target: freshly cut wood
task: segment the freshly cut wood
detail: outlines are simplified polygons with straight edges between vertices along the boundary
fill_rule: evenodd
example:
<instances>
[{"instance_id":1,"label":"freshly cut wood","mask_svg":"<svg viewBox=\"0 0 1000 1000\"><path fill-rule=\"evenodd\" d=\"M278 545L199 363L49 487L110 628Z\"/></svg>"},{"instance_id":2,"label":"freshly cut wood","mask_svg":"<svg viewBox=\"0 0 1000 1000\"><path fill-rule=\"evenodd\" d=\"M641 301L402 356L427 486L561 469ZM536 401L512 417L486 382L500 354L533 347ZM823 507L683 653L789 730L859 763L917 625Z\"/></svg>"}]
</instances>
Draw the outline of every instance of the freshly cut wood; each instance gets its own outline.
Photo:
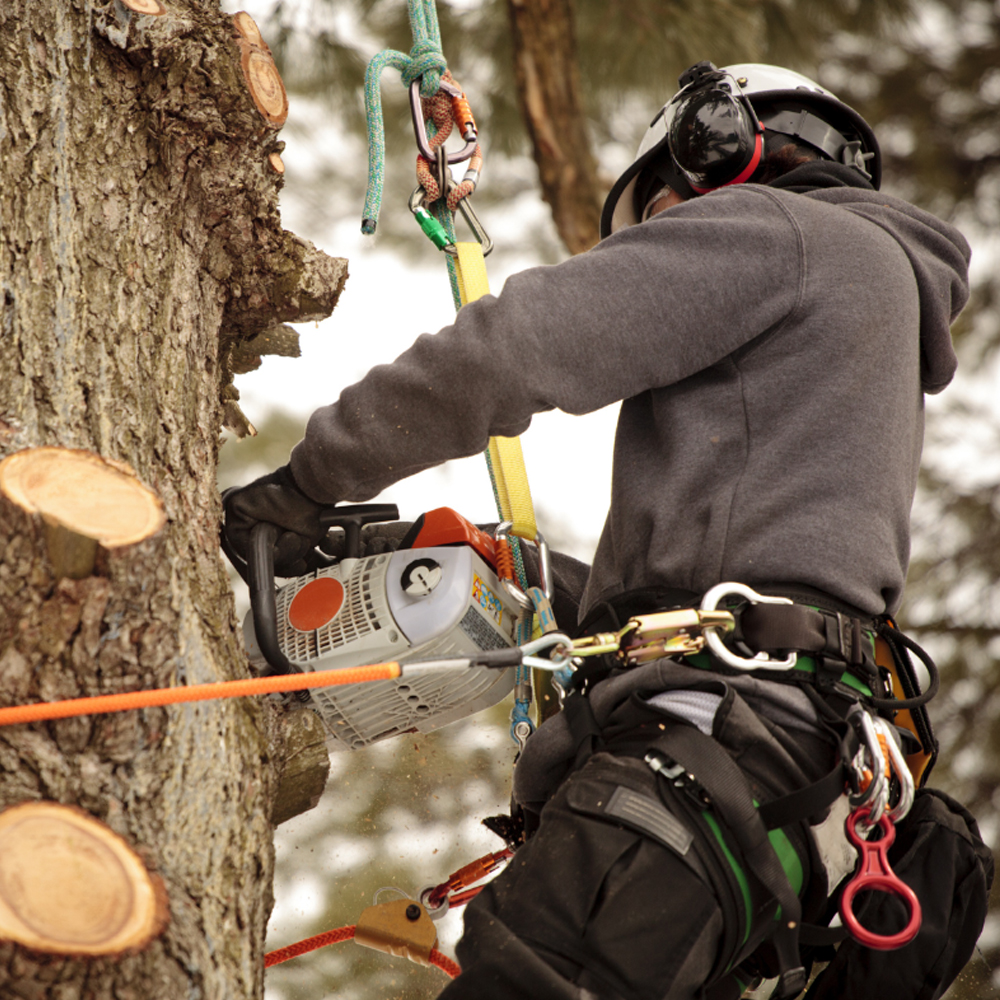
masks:
<instances>
[{"instance_id":1,"label":"freshly cut wood","mask_svg":"<svg viewBox=\"0 0 1000 1000\"><path fill-rule=\"evenodd\" d=\"M283 126L288 114L288 99L283 83L270 51L252 17L242 10L233 16L233 24L237 34L237 43L241 53L241 65L245 81L258 110L269 123L277 127Z\"/></svg>"},{"instance_id":2,"label":"freshly cut wood","mask_svg":"<svg viewBox=\"0 0 1000 1000\"><path fill-rule=\"evenodd\" d=\"M161 878L149 872L131 846L104 824L75 807L45 802L28 802L0 812L0 937L39 951L67 955L112 955L140 950L163 931L170 919L166 893Z\"/></svg>"},{"instance_id":3,"label":"freshly cut wood","mask_svg":"<svg viewBox=\"0 0 1000 1000\"><path fill-rule=\"evenodd\" d=\"M279 174L284 174L285 168L280 154L276 152L272 152L268 157L268 161L273 170Z\"/></svg>"},{"instance_id":4,"label":"freshly cut wood","mask_svg":"<svg viewBox=\"0 0 1000 1000\"><path fill-rule=\"evenodd\" d=\"M282 80L270 53L248 45L243 51L241 64L247 84L256 106L265 119L273 125L280 126L286 121L288 113L288 100Z\"/></svg>"},{"instance_id":5,"label":"freshly cut wood","mask_svg":"<svg viewBox=\"0 0 1000 1000\"><path fill-rule=\"evenodd\" d=\"M124 6L135 12L155 16L159 16L166 13L166 8L157 0L122 0Z\"/></svg>"},{"instance_id":6,"label":"freshly cut wood","mask_svg":"<svg viewBox=\"0 0 1000 1000\"><path fill-rule=\"evenodd\" d=\"M166 519L161 502L155 493L142 484L134 473L121 463L112 463L89 451L52 447L40 447L17 452L0 461L0 492L28 513L38 514L46 521L93 540L108 549L136 543L154 535L164 524Z\"/></svg>"},{"instance_id":7,"label":"freshly cut wood","mask_svg":"<svg viewBox=\"0 0 1000 1000\"><path fill-rule=\"evenodd\" d=\"M233 24L240 36L241 36L254 45L266 48L263 38L254 20L251 15L244 11L240 11L233 15Z\"/></svg>"}]
</instances>

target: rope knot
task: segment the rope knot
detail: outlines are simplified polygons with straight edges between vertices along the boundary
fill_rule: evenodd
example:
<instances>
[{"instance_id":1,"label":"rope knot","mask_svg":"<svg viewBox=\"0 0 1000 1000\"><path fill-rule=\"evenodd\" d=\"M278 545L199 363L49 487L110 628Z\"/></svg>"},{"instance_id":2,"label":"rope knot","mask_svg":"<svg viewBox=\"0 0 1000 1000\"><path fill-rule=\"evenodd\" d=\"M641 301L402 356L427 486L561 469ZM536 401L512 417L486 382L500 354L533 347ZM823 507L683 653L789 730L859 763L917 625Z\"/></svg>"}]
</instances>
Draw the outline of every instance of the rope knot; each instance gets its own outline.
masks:
<instances>
[{"instance_id":1,"label":"rope knot","mask_svg":"<svg viewBox=\"0 0 1000 1000\"><path fill-rule=\"evenodd\" d=\"M447 63L438 43L430 40L416 41L410 52L410 62L402 72L403 83L408 87L415 79L422 78L420 90L423 97L432 97L439 89L441 76L447 69Z\"/></svg>"}]
</instances>

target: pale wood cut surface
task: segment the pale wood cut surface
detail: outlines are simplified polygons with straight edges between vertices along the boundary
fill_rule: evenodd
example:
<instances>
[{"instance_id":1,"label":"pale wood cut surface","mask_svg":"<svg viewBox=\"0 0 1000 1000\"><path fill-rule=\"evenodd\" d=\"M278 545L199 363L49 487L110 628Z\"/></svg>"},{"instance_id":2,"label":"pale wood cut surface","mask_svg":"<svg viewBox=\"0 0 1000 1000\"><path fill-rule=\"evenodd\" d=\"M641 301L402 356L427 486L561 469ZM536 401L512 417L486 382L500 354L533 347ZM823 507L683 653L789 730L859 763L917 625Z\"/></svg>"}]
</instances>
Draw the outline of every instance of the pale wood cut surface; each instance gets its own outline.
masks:
<instances>
[{"instance_id":1,"label":"pale wood cut surface","mask_svg":"<svg viewBox=\"0 0 1000 1000\"><path fill-rule=\"evenodd\" d=\"M166 8L157 0L122 0L124 6L135 12L152 16L159 16L166 13Z\"/></svg>"},{"instance_id":2,"label":"pale wood cut surface","mask_svg":"<svg viewBox=\"0 0 1000 1000\"><path fill-rule=\"evenodd\" d=\"M164 929L168 920L164 889L158 878L150 874L134 851L108 827L79 809L47 802L30 802L0 812L0 937L40 951L70 955L112 955L141 948Z\"/></svg>"},{"instance_id":3,"label":"pale wood cut surface","mask_svg":"<svg viewBox=\"0 0 1000 1000\"><path fill-rule=\"evenodd\" d=\"M160 499L132 474L107 462L90 451L44 447L17 452L0 462L0 490L13 502L28 512L40 514L45 520L97 541L107 548L133 544L155 534L164 524L166 519Z\"/></svg>"}]
</instances>

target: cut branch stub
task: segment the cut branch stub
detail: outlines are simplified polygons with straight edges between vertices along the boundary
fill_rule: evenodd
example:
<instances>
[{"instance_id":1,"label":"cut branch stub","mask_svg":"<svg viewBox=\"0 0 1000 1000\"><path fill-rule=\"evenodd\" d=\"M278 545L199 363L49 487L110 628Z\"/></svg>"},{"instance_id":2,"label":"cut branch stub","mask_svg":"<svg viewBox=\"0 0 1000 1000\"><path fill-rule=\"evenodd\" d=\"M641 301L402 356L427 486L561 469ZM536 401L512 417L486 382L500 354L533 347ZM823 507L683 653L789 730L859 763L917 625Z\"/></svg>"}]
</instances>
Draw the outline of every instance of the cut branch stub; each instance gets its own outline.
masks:
<instances>
[{"instance_id":1,"label":"cut branch stub","mask_svg":"<svg viewBox=\"0 0 1000 1000\"><path fill-rule=\"evenodd\" d=\"M279 127L284 124L288 114L288 99L283 83L270 51L251 16L242 10L233 16L233 24L236 31L236 39L241 55L241 66L247 86L259 112L272 126Z\"/></svg>"},{"instance_id":2,"label":"cut branch stub","mask_svg":"<svg viewBox=\"0 0 1000 1000\"><path fill-rule=\"evenodd\" d=\"M166 13L166 8L157 0L121 0L125 7L137 13L153 16L160 16Z\"/></svg>"},{"instance_id":3,"label":"cut branch stub","mask_svg":"<svg viewBox=\"0 0 1000 1000\"><path fill-rule=\"evenodd\" d=\"M164 525L166 518L159 498L138 480L134 472L123 464L112 464L92 452L54 447L43 447L20 451L0 461L0 493L29 514L40 515L45 525L50 560L58 577L83 578L93 571L97 545L114 548L137 543L156 533Z\"/></svg>"},{"instance_id":4,"label":"cut branch stub","mask_svg":"<svg viewBox=\"0 0 1000 1000\"><path fill-rule=\"evenodd\" d=\"M0 812L0 937L39 951L65 955L113 955L140 950L163 931L170 919L163 880L149 871L132 848L106 825L74 807L45 802L28 802Z\"/></svg>"}]
</instances>

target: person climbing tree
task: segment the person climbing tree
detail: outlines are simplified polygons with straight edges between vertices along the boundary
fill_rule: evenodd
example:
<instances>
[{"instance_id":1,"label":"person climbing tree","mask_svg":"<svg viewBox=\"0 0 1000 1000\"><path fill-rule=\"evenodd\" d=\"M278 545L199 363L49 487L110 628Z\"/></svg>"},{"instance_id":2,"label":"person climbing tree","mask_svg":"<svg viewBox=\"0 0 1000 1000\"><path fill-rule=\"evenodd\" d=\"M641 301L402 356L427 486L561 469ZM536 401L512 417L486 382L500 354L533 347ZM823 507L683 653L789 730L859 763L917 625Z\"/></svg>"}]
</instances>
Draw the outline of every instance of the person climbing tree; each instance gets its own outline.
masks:
<instances>
[{"instance_id":1,"label":"person climbing tree","mask_svg":"<svg viewBox=\"0 0 1000 1000\"><path fill-rule=\"evenodd\" d=\"M286 466L226 496L224 531L233 550L245 556L252 525L265 520L281 528L275 554L278 573L292 576L313 567L323 505L367 500L394 482L441 462L482 451L490 435L515 436L546 408L580 415L620 400L609 517L578 596L577 634L620 632L635 615L713 604L733 611L737 631L700 654L625 667L608 657L577 669L563 708L529 738L514 771L515 856L509 867L470 904L457 954L463 970L443 998L731 998L762 977L779 977L774 996L791 997L805 989L811 946L826 946L838 935L800 928L830 922L833 892L849 871L844 780L873 711L891 717L887 667L875 658L878 642L899 645L889 618L900 606L909 555L909 518L922 446L924 394L945 389L957 366L948 330L967 300L969 246L958 230L900 199L880 193L881 159L875 132L856 112L814 81L782 67L747 64L718 69L706 61L687 70L607 198L597 247L555 266L534 268L508 279L502 294L465 305L451 326L421 337L392 364L378 366L313 416ZM911 759L932 752L932 739L885 724L878 731ZM937 968L942 993L965 959ZM918 935L919 962L938 962L938 952Z\"/></svg>"}]
</instances>

